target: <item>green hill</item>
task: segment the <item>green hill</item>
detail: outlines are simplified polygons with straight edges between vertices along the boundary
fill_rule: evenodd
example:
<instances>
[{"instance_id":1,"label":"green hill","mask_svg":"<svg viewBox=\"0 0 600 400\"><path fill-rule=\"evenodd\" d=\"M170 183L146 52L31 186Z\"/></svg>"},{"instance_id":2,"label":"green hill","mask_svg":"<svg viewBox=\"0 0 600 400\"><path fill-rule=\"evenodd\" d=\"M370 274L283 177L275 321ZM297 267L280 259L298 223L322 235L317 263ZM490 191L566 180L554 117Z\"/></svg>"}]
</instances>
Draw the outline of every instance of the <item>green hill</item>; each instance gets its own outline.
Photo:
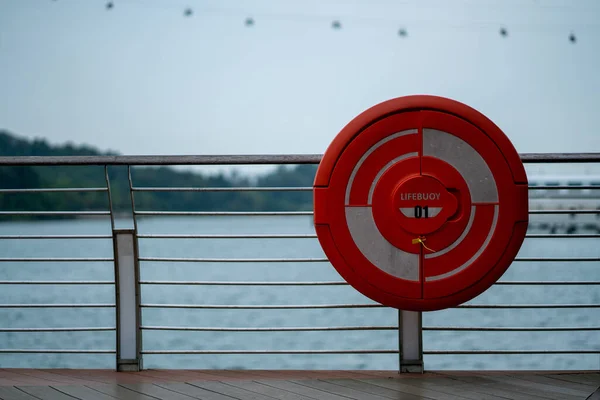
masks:
<instances>
[{"instance_id":1,"label":"green hill","mask_svg":"<svg viewBox=\"0 0 600 400\"><path fill-rule=\"evenodd\" d=\"M312 209L312 196L310 192L135 192L137 210L192 211L287 211ZM132 180L135 187L187 187L312 186L316 165L299 165L294 167L280 166L273 171L251 179L237 174L229 176L222 174L212 175L180 170L168 167L132 167ZM105 174L103 166L76 166L18 167L0 167L0 188L106 187ZM41 211L76 210L108 210L107 194L103 192L65 192L57 193L0 194L0 210L37 210ZM53 145L42 139L28 140L0 130L0 156L58 156L117 155L114 151L102 152L85 145ZM127 167L111 166L109 172L115 210L130 210L130 200Z\"/></svg>"}]
</instances>

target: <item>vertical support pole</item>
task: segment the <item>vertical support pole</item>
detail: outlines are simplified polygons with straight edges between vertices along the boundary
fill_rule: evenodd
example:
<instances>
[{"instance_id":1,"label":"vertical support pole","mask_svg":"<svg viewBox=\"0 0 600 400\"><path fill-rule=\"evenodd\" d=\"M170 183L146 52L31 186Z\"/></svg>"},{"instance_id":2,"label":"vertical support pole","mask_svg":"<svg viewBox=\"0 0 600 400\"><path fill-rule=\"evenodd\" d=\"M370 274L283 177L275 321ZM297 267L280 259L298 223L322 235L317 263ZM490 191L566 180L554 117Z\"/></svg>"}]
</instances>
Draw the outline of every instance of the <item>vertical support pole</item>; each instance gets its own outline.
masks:
<instances>
[{"instance_id":1,"label":"vertical support pole","mask_svg":"<svg viewBox=\"0 0 600 400\"><path fill-rule=\"evenodd\" d=\"M139 312L139 267L137 243L134 229L114 229L113 236L114 256L115 260L117 333L117 371L130 372L142 370L141 345L139 326L140 317Z\"/></svg>"},{"instance_id":2,"label":"vertical support pole","mask_svg":"<svg viewBox=\"0 0 600 400\"><path fill-rule=\"evenodd\" d=\"M424 373L422 342L422 313L409 311L398 310L399 342L399 373Z\"/></svg>"},{"instance_id":3,"label":"vertical support pole","mask_svg":"<svg viewBox=\"0 0 600 400\"><path fill-rule=\"evenodd\" d=\"M113 242L115 277L116 326L117 330L116 345L116 369L120 372L135 372L143 369L141 351L142 350L140 325L141 319L139 273L139 254L137 238L137 225L135 219L135 214L133 194L131 190L131 178L130 165L128 169L130 192L134 222L134 229L120 229L116 227L115 218L108 166L104 165L105 177L107 187Z\"/></svg>"}]
</instances>

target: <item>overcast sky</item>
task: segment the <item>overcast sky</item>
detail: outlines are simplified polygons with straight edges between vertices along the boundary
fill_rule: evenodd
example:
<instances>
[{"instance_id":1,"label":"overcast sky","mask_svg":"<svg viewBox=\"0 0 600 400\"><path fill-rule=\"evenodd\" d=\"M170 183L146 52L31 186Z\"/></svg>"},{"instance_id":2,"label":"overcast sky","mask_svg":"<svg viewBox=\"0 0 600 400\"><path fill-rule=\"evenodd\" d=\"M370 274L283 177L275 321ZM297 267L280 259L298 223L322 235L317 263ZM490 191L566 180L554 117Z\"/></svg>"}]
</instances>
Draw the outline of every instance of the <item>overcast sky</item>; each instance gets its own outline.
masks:
<instances>
[{"instance_id":1,"label":"overcast sky","mask_svg":"<svg viewBox=\"0 0 600 400\"><path fill-rule=\"evenodd\" d=\"M0 0L0 127L26 137L44 137L54 143L71 142L89 144L103 150L111 149L126 154L201 154L322 153L339 130L358 113L375 104L393 97L421 93L450 97L473 106L499 124L520 152L600 151L600 2L596 0L451 0L396 1L392 0L245 0L113 0L114 8L107 10L105 0ZM332 29L332 20L340 20L341 29ZM508 37L499 35L500 27L507 27ZM188 18L183 15L187 6L194 11ZM397 35L400 27L406 29L407 37ZM248 16L255 20L251 27L244 23ZM573 31L577 42L568 40Z\"/></svg>"}]
</instances>

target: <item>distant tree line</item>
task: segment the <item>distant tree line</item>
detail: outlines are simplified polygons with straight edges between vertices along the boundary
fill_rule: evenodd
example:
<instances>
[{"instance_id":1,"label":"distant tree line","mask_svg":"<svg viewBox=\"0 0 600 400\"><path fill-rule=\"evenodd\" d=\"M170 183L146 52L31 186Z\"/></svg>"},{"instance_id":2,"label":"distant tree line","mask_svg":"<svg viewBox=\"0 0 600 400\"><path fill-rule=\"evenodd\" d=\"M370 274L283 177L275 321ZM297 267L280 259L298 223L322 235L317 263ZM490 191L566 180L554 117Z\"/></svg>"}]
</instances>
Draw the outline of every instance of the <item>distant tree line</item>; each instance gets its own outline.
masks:
<instances>
[{"instance_id":1,"label":"distant tree line","mask_svg":"<svg viewBox=\"0 0 600 400\"><path fill-rule=\"evenodd\" d=\"M136 208L140 210L201 211L282 211L309 210L312 206L312 196L310 192L291 192L245 191L241 192L135 192ZM242 176L238 174L205 174L168 167L132 167L132 180L135 187L241 187L262 186L281 187L312 186L316 168L313 164L293 166L278 166L274 171L254 177ZM11 189L23 188L106 187L104 166L19 166L7 167L0 167L0 188ZM95 211L108 209L108 198L106 192L62 192L58 193L0 193L0 211L24 210L55 211L65 210L70 211L82 210ZM61 145L52 145L43 139L30 140L18 137L6 131L0 131L0 156L60 156L117 155L115 152L101 152L89 146ZM111 185L113 205L116 211L129 211L131 207L127 167L112 166L108 169Z\"/></svg>"}]
</instances>

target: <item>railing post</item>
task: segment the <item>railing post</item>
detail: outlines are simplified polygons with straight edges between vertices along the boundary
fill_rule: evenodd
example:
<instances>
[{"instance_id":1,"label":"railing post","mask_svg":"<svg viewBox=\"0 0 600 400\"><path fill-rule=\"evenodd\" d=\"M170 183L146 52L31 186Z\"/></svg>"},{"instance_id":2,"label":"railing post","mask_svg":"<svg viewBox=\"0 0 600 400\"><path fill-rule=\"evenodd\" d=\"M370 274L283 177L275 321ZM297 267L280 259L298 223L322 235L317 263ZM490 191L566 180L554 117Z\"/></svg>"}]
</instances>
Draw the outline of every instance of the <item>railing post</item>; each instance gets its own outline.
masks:
<instances>
[{"instance_id":1,"label":"railing post","mask_svg":"<svg viewBox=\"0 0 600 400\"><path fill-rule=\"evenodd\" d=\"M117 343L117 371L140 371L142 367L140 324L140 315L139 270L138 251L135 231L131 229L113 229L113 242L115 265L116 291Z\"/></svg>"},{"instance_id":2,"label":"railing post","mask_svg":"<svg viewBox=\"0 0 600 400\"><path fill-rule=\"evenodd\" d=\"M399 342L399 373L423 373L424 369L423 361L422 338L422 312L417 312L398 310Z\"/></svg>"}]
</instances>

